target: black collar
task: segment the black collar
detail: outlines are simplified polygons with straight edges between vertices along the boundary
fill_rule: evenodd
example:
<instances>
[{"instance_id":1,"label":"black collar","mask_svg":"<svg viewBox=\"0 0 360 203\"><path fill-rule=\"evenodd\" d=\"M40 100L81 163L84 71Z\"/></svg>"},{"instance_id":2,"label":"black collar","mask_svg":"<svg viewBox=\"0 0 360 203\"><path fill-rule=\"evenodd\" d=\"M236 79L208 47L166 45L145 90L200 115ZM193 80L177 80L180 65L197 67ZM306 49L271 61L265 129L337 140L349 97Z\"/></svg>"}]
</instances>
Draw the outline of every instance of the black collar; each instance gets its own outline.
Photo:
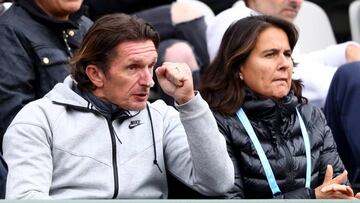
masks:
<instances>
[{"instance_id":1,"label":"black collar","mask_svg":"<svg viewBox=\"0 0 360 203\"><path fill-rule=\"evenodd\" d=\"M242 107L243 107L249 117L256 118L263 118L270 117L274 116L274 114L280 113L284 115L288 115L292 114L299 103L297 98L291 90L288 95L279 100L271 98L270 98L263 100L259 99L257 95L252 91L249 89L244 90L246 91L245 102Z\"/></svg>"},{"instance_id":2,"label":"black collar","mask_svg":"<svg viewBox=\"0 0 360 203\"><path fill-rule=\"evenodd\" d=\"M118 107L118 106L110 102L105 101L100 99L90 92L83 92L78 89L77 85L73 85L73 90L82 97L94 106L95 106L99 113L105 117L109 120L113 121L114 120L118 120L121 122L129 118L133 117L129 111Z\"/></svg>"}]
</instances>

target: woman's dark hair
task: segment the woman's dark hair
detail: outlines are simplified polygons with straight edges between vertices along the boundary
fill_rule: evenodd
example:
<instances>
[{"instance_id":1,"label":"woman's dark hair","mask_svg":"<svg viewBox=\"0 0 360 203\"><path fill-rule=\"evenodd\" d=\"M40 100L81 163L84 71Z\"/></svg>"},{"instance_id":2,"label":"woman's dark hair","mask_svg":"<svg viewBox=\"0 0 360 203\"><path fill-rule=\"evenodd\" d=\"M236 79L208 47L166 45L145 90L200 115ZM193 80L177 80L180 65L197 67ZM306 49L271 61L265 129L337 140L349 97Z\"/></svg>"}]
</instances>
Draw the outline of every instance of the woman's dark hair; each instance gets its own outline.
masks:
<instances>
[{"instance_id":1,"label":"woman's dark hair","mask_svg":"<svg viewBox=\"0 0 360 203\"><path fill-rule=\"evenodd\" d=\"M80 47L71 60L70 63L72 67L71 73L73 78L78 82L78 88L82 91L92 91L95 87L85 72L87 66L91 64L95 65L99 68L106 74L112 61L117 57L116 48L120 43L131 41L140 41L151 40L156 48L159 46L159 36L152 26L140 18L123 14L109 14L111 15L106 15L96 21L89 30L85 36L83 41Z\"/></svg>"},{"instance_id":2,"label":"woman's dark hair","mask_svg":"<svg viewBox=\"0 0 360 203\"><path fill-rule=\"evenodd\" d=\"M240 65L243 65L254 48L256 44L258 36L267 28L274 27L281 29L287 34L291 50L293 50L298 38L298 32L294 26L294 25L284 20L275 17L264 15L259 16L251 16L240 20L231 25L224 34L219 50L214 60L205 71L200 86L200 91L203 97L212 109L227 115L231 115L238 111L244 102L246 84L239 78ZM307 99L302 96L302 85L300 80L292 80L291 85L291 89L300 102L306 103Z\"/></svg>"}]
</instances>

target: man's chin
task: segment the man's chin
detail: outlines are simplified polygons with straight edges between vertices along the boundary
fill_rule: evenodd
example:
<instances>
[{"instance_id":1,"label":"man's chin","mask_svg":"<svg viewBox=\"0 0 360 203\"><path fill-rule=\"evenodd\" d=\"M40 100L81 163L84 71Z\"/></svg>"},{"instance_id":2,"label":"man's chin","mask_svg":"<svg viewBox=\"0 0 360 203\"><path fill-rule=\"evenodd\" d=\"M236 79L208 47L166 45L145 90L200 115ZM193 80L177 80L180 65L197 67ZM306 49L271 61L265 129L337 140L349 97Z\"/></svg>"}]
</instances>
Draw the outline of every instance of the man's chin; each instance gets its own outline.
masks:
<instances>
[{"instance_id":1,"label":"man's chin","mask_svg":"<svg viewBox=\"0 0 360 203\"><path fill-rule=\"evenodd\" d=\"M138 102L135 104L134 104L128 108L126 109L128 110L135 111L139 111L145 109L146 107L147 102L146 101L144 102Z\"/></svg>"}]
</instances>

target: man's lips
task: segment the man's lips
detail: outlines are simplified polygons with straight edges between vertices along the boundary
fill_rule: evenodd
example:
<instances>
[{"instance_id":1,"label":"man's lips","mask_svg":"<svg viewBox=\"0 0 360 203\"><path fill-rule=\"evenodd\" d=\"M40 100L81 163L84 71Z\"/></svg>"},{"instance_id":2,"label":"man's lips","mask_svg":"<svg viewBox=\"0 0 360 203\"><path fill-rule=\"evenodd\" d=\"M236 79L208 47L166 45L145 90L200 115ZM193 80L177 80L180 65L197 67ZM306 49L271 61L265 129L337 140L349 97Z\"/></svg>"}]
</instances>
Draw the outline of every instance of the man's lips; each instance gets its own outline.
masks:
<instances>
[{"instance_id":1,"label":"man's lips","mask_svg":"<svg viewBox=\"0 0 360 203\"><path fill-rule=\"evenodd\" d=\"M145 92L147 93L139 93L133 94L134 96L141 99L142 100L147 100L147 98L149 95L149 93Z\"/></svg>"}]
</instances>

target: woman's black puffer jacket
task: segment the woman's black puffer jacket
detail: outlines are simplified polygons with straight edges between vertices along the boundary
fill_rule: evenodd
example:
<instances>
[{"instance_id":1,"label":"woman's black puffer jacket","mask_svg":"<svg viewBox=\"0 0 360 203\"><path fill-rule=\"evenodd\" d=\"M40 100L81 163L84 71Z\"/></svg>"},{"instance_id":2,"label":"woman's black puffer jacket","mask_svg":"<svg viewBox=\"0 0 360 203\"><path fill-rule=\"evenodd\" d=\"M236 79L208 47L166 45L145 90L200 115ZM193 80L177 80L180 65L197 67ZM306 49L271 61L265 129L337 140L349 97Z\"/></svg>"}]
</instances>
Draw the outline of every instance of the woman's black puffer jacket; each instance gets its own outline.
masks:
<instances>
[{"instance_id":1,"label":"woman's black puffer jacket","mask_svg":"<svg viewBox=\"0 0 360 203\"><path fill-rule=\"evenodd\" d=\"M315 194L314 189L323 183L326 167L328 164L333 166L335 176L344 171L344 167L342 162L338 155L331 131L327 125L323 114L320 109L308 104L299 104L298 99L290 91L289 95L280 101L276 101L271 99L263 100L258 100L253 94L248 93L245 99L245 103L242 107L248 118L258 138L271 166L278 185L283 194L274 198L287 198L288 199L297 198L315 198ZM264 170L254 146L251 140L237 116L226 116L217 112L214 112L220 130L226 138L228 147L228 151L234 163L235 171L235 185L232 191L227 194L227 198L255 198L259 199L268 198L273 198ZM295 107L298 109L304 121L309 136L311 148L311 189L305 188L306 162L305 147L298 118Z\"/></svg>"}]
</instances>

